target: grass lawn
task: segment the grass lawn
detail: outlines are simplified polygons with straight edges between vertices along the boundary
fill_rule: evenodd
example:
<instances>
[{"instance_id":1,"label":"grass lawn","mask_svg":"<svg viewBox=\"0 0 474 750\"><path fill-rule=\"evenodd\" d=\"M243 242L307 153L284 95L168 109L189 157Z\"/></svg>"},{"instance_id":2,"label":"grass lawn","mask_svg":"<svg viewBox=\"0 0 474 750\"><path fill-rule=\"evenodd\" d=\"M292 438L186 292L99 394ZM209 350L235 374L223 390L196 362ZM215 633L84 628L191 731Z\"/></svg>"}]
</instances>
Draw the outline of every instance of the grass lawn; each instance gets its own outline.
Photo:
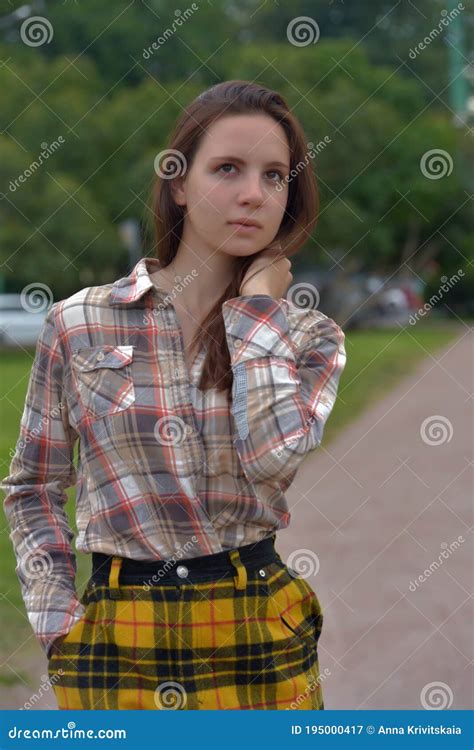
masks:
<instances>
[{"instance_id":1,"label":"grass lawn","mask_svg":"<svg viewBox=\"0 0 474 750\"><path fill-rule=\"evenodd\" d=\"M412 328L381 331L355 331L346 333L347 364L340 383L338 400L326 426L324 445L328 445L341 428L357 417L367 406L387 392L405 375L411 372L416 364L446 345L460 334L460 326L456 324L418 324ZM14 448L19 432L19 425L30 371L35 350L28 353L20 352L2 353L2 366L1 371L3 396L0 407L0 413L3 429L0 435L0 469L2 479L9 473L10 451ZM3 625L0 649L4 654L14 650L32 633L25 611L15 570L16 563L2 506L0 530L0 557L2 561L0 587L0 619ZM77 553L78 573L76 585L80 595L90 574L91 556ZM67 505L71 526L75 531L74 514L74 488L69 488ZM4 673L3 678L0 673L0 681L8 682L12 679ZM0 495L3 503L3 491Z\"/></svg>"}]
</instances>

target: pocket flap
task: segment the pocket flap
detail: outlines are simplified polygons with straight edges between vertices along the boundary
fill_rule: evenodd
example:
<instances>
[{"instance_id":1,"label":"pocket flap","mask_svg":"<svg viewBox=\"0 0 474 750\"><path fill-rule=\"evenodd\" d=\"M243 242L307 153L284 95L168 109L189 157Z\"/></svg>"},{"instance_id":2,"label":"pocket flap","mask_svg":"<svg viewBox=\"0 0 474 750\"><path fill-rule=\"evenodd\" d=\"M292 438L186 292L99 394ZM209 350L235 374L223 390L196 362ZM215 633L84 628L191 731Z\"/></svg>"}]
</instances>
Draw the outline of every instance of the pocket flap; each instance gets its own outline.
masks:
<instances>
[{"instance_id":1,"label":"pocket flap","mask_svg":"<svg viewBox=\"0 0 474 750\"><path fill-rule=\"evenodd\" d=\"M112 368L117 369L131 363L133 359L133 345L103 345L96 347L91 347L80 349L74 351L72 361L73 365L77 370L84 371L89 371L101 368Z\"/></svg>"}]
</instances>

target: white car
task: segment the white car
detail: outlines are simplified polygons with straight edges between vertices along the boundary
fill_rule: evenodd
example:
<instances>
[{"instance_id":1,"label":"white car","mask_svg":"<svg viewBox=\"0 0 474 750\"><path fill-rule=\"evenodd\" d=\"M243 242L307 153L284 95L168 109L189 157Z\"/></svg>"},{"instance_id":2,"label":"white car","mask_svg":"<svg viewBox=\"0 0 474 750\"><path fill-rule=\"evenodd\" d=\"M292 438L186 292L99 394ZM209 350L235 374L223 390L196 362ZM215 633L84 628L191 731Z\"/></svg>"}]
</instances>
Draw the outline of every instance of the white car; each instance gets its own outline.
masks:
<instances>
[{"instance_id":1,"label":"white car","mask_svg":"<svg viewBox=\"0 0 474 750\"><path fill-rule=\"evenodd\" d=\"M36 311L33 304L22 303L22 298L21 294L10 293L0 294L0 346L11 347L15 347L36 346L37 340L47 314L48 308Z\"/></svg>"}]
</instances>

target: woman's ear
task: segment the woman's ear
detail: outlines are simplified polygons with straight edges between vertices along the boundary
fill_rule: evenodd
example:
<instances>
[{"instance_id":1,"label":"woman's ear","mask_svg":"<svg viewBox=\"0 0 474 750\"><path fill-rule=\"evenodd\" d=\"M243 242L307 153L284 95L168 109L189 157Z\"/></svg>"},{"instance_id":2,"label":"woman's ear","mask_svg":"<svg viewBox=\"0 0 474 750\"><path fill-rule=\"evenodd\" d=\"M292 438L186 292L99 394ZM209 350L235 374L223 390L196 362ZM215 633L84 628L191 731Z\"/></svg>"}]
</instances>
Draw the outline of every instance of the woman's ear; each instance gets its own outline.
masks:
<instances>
[{"instance_id":1,"label":"woman's ear","mask_svg":"<svg viewBox=\"0 0 474 750\"><path fill-rule=\"evenodd\" d=\"M173 198L177 205L184 206L186 205L186 200L184 187L184 183L185 179L182 175L173 179L170 186Z\"/></svg>"}]
</instances>

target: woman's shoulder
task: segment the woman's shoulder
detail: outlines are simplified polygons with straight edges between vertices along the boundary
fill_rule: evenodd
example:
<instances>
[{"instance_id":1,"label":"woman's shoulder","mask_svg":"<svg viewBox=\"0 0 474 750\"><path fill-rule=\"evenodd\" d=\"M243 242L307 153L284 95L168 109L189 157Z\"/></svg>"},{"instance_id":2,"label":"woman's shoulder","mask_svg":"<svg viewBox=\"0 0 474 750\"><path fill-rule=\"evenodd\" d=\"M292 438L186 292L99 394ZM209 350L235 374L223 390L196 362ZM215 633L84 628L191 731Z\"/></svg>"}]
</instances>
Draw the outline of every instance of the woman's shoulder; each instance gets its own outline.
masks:
<instances>
[{"instance_id":1,"label":"woman's shoulder","mask_svg":"<svg viewBox=\"0 0 474 750\"><path fill-rule=\"evenodd\" d=\"M68 296L54 302L49 311L49 316L58 332L65 334L73 330L87 329L89 325L98 326L110 319L112 309L110 305L111 294L117 282L85 287Z\"/></svg>"}]
</instances>

